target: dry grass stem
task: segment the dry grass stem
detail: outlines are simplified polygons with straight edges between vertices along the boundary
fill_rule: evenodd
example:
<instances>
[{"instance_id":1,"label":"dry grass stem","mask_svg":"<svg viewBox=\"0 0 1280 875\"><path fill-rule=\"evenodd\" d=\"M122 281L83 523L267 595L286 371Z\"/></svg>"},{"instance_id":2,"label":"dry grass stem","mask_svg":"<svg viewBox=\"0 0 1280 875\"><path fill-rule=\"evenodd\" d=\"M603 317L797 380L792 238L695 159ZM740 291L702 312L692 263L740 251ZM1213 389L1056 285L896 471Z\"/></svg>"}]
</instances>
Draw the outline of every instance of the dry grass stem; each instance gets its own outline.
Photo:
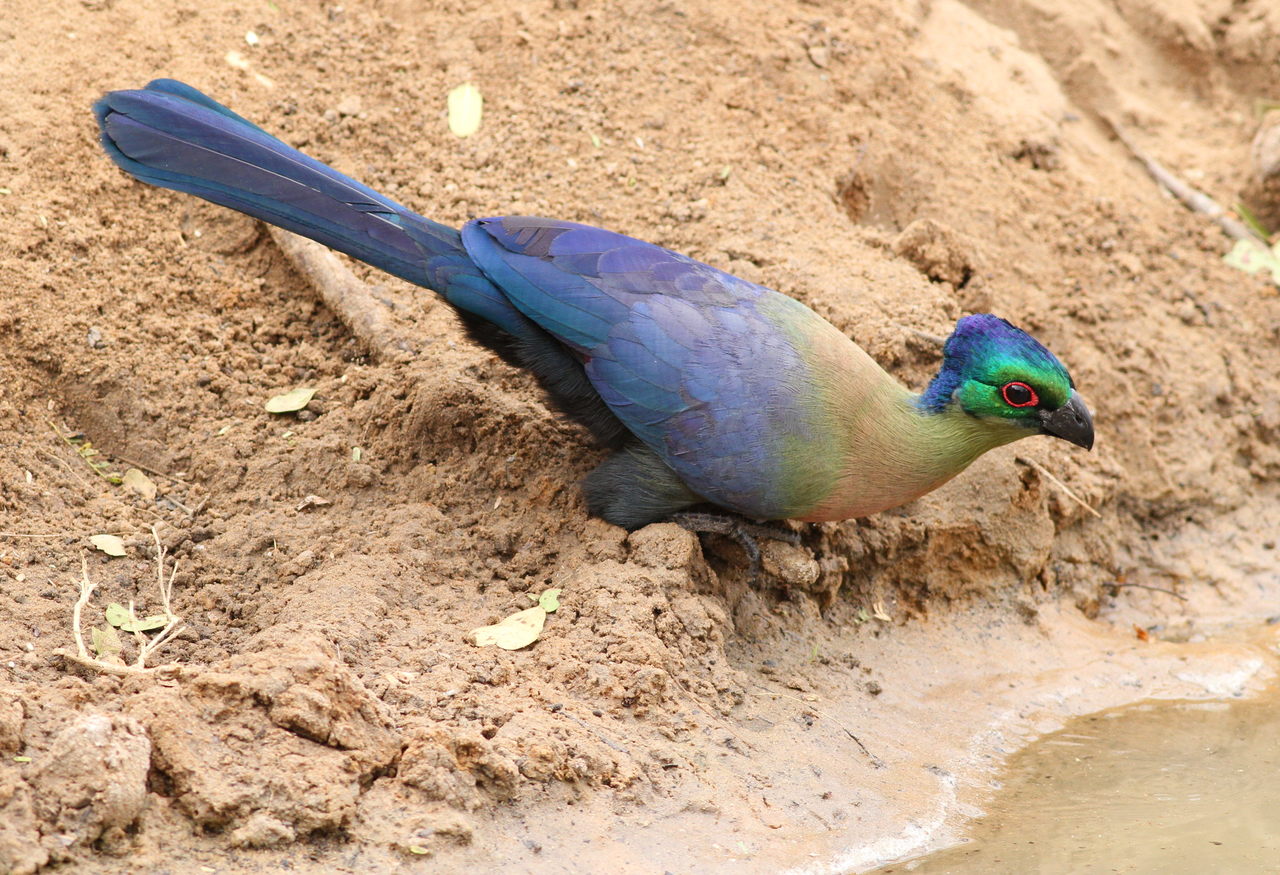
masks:
<instances>
[{"instance_id":1,"label":"dry grass stem","mask_svg":"<svg viewBox=\"0 0 1280 875\"><path fill-rule=\"evenodd\" d=\"M1090 505L1078 496L1064 483L1041 464L1031 459L1017 456L1016 461L1032 467L1054 484L1071 499L1095 517L1101 519L1101 514Z\"/></svg>"},{"instance_id":2,"label":"dry grass stem","mask_svg":"<svg viewBox=\"0 0 1280 875\"><path fill-rule=\"evenodd\" d=\"M81 629L81 620L83 609L88 602L96 586L91 580L88 573L86 553L81 550L81 563L82 573L79 596L73 608L73 633L78 655L83 658L87 657L88 652L83 640Z\"/></svg>"},{"instance_id":3,"label":"dry grass stem","mask_svg":"<svg viewBox=\"0 0 1280 875\"><path fill-rule=\"evenodd\" d=\"M86 554L82 551L81 556L82 573L79 596L73 608L73 633L76 649L74 653L63 648L53 652L68 661L100 673L121 676L173 675L178 669L177 665L148 666L147 661L163 646L171 641L186 628L172 609L172 594L177 568L176 560L166 575L164 564L166 552L159 538L157 527L153 525L151 529L156 549L156 575L166 624L153 638L138 629L132 633L139 653L132 665L92 655L85 643L82 628L83 612L97 586L89 576ZM138 619L132 599L127 607L130 619Z\"/></svg>"},{"instance_id":4,"label":"dry grass stem","mask_svg":"<svg viewBox=\"0 0 1280 875\"><path fill-rule=\"evenodd\" d=\"M873 767L877 769L884 768L885 764L879 757L869 751L860 739L840 721L811 703L783 691L762 685L758 685L760 689L771 695L787 698L799 704L804 708L819 717L831 722L848 736L871 762Z\"/></svg>"}]
</instances>

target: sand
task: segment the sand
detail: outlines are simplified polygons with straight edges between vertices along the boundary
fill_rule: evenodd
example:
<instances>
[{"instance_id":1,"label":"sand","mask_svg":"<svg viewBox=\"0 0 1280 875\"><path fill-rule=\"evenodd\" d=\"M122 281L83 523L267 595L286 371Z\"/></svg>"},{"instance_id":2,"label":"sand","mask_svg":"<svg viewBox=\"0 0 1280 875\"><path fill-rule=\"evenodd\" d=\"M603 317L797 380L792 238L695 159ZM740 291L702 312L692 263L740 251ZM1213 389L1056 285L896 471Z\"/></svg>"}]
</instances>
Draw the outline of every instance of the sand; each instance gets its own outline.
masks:
<instances>
[{"instance_id":1,"label":"sand","mask_svg":"<svg viewBox=\"0 0 1280 875\"><path fill-rule=\"evenodd\" d=\"M1228 239L1161 191L1111 131L1119 123L1146 152L1227 206L1248 186L1258 98L1280 98L1280 11L1268 0L976 0L663 4L632 2L230 2L9 0L0 27L0 735L0 871L150 871L713 872L848 871L946 841L977 810L1004 755L1072 715L1149 696L1246 695L1276 673L1271 649L1212 632L1265 617L1280 592L1275 546L1280 468L1280 303L1275 286L1223 265ZM319 299L259 225L227 210L132 182L100 154L89 106L104 90L135 87L161 75L189 81L298 147L442 222L521 212L584 221L646 238L795 296L829 318L909 386L922 387L939 363L937 342L963 313L993 311L1030 330L1066 362L1096 418L1095 452L1036 438L993 452L934 495L867 520L802 528L803 546L770 548L767 580L752 587L739 549L662 523L631 534L587 517L575 484L601 456L581 430L557 420L529 378L472 344L433 295L355 264L382 301L395 348L376 356ZM175 573L171 608L187 628L148 660L164 670L118 677L67 660L83 562L97 590L83 609L82 628L102 627L109 602L160 610L153 525ZM514 653L471 645L465 633L523 608L549 587L563 592L539 642ZM446 125L446 93L470 80L486 98L482 129L461 140ZM265 399L301 385L317 389L304 414L267 414ZM131 468L148 474L154 498L99 476ZM121 535L126 555L112 559L88 544L102 532Z\"/></svg>"}]
</instances>

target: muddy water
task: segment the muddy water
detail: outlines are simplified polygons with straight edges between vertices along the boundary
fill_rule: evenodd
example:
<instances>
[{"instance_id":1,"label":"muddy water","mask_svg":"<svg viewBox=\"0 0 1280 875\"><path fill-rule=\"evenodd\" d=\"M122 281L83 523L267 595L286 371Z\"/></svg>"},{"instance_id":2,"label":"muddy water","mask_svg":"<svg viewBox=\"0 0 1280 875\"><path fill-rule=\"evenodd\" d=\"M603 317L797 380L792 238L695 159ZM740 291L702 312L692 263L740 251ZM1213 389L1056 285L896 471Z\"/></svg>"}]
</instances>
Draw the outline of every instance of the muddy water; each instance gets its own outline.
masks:
<instances>
[{"instance_id":1,"label":"muddy water","mask_svg":"<svg viewBox=\"0 0 1280 875\"><path fill-rule=\"evenodd\" d=\"M988 815L971 826L968 842L877 872L947 873L1276 872L1280 863L1280 690L1247 701L1167 702L1132 705L1078 718L1012 757L1000 791L987 807Z\"/></svg>"}]
</instances>

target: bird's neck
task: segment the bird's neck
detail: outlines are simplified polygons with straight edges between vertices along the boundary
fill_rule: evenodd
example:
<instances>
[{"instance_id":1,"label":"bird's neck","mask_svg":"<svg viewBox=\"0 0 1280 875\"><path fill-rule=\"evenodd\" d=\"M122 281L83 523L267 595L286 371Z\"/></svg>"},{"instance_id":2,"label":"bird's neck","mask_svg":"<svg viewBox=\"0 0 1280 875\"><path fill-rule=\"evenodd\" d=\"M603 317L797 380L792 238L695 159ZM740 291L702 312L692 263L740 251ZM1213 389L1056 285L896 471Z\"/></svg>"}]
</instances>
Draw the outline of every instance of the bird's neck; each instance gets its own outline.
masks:
<instances>
[{"instance_id":1,"label":"bird's neck","mask_svg":"<svg viewBox=\"0 0 1280 875\"><path fill-rule=\"evenodd\" d=\"M834 490L805 518L813 522L864 516L910 502L950 480L983 453L1019 437L1018 432L996 429L951 405L935 412L921 403L921 399L887 374L861 397L856 407L843 414L844 458Z\"/></svg>"},{"instance_id":2,"label":"bird's neck","mask_svg":"<svg viewBox=\"0 0 1280 875\"><path fill-rule=\"evenodd\" d=\"M911 392L840 331L792 299L779 295L763 303L774 309L773 322L789 334L807 364L806 389L793 397L800 424L790 430L797 439L776 449L788 460L788 477L795 500L784 516L814 522L861 517L910 502L954 477L982 453L1026 434L968 416L956 406ZM942 391L936 379L930 389L935 395Z\"/></svg>"}]
</instances>

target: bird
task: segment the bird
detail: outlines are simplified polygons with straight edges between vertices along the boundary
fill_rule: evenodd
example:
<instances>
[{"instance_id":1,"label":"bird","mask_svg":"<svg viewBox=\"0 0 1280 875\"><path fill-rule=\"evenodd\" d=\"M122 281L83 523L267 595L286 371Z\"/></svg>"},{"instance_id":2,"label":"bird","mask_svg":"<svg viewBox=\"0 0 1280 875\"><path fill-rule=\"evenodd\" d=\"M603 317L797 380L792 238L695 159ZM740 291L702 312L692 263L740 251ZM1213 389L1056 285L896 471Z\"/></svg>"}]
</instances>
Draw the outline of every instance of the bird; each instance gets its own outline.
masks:
<instances>
[{"instance_id":1,"label":"bird","mask_svg":"<svg viewBox=\"0 0 1280 875\"><path fill-rule=\"evenodd\" d=\"M300 234L438 294L453 308L470 338L534 377L558 412L583 426L609 453L580 484L588 513L630 531L663 520L752 540L744 527L771 521L823 522L863 517L910 502L948 482L988 450L1031 435L1049 435L1089 450L1095 441L1092 416L1064 364L1040 342L1002 318L984 312L961 317L943 345L940 368L921 392L912 392L834 325L797 300L652 243L576 222L525 216L476 217L457 228L438 223L299 152L191 86L172 79L156 79L142 89L111 91L93 104L102 146L118 167L142 182L191 194Z\"/></svg>"}]
</instances>

